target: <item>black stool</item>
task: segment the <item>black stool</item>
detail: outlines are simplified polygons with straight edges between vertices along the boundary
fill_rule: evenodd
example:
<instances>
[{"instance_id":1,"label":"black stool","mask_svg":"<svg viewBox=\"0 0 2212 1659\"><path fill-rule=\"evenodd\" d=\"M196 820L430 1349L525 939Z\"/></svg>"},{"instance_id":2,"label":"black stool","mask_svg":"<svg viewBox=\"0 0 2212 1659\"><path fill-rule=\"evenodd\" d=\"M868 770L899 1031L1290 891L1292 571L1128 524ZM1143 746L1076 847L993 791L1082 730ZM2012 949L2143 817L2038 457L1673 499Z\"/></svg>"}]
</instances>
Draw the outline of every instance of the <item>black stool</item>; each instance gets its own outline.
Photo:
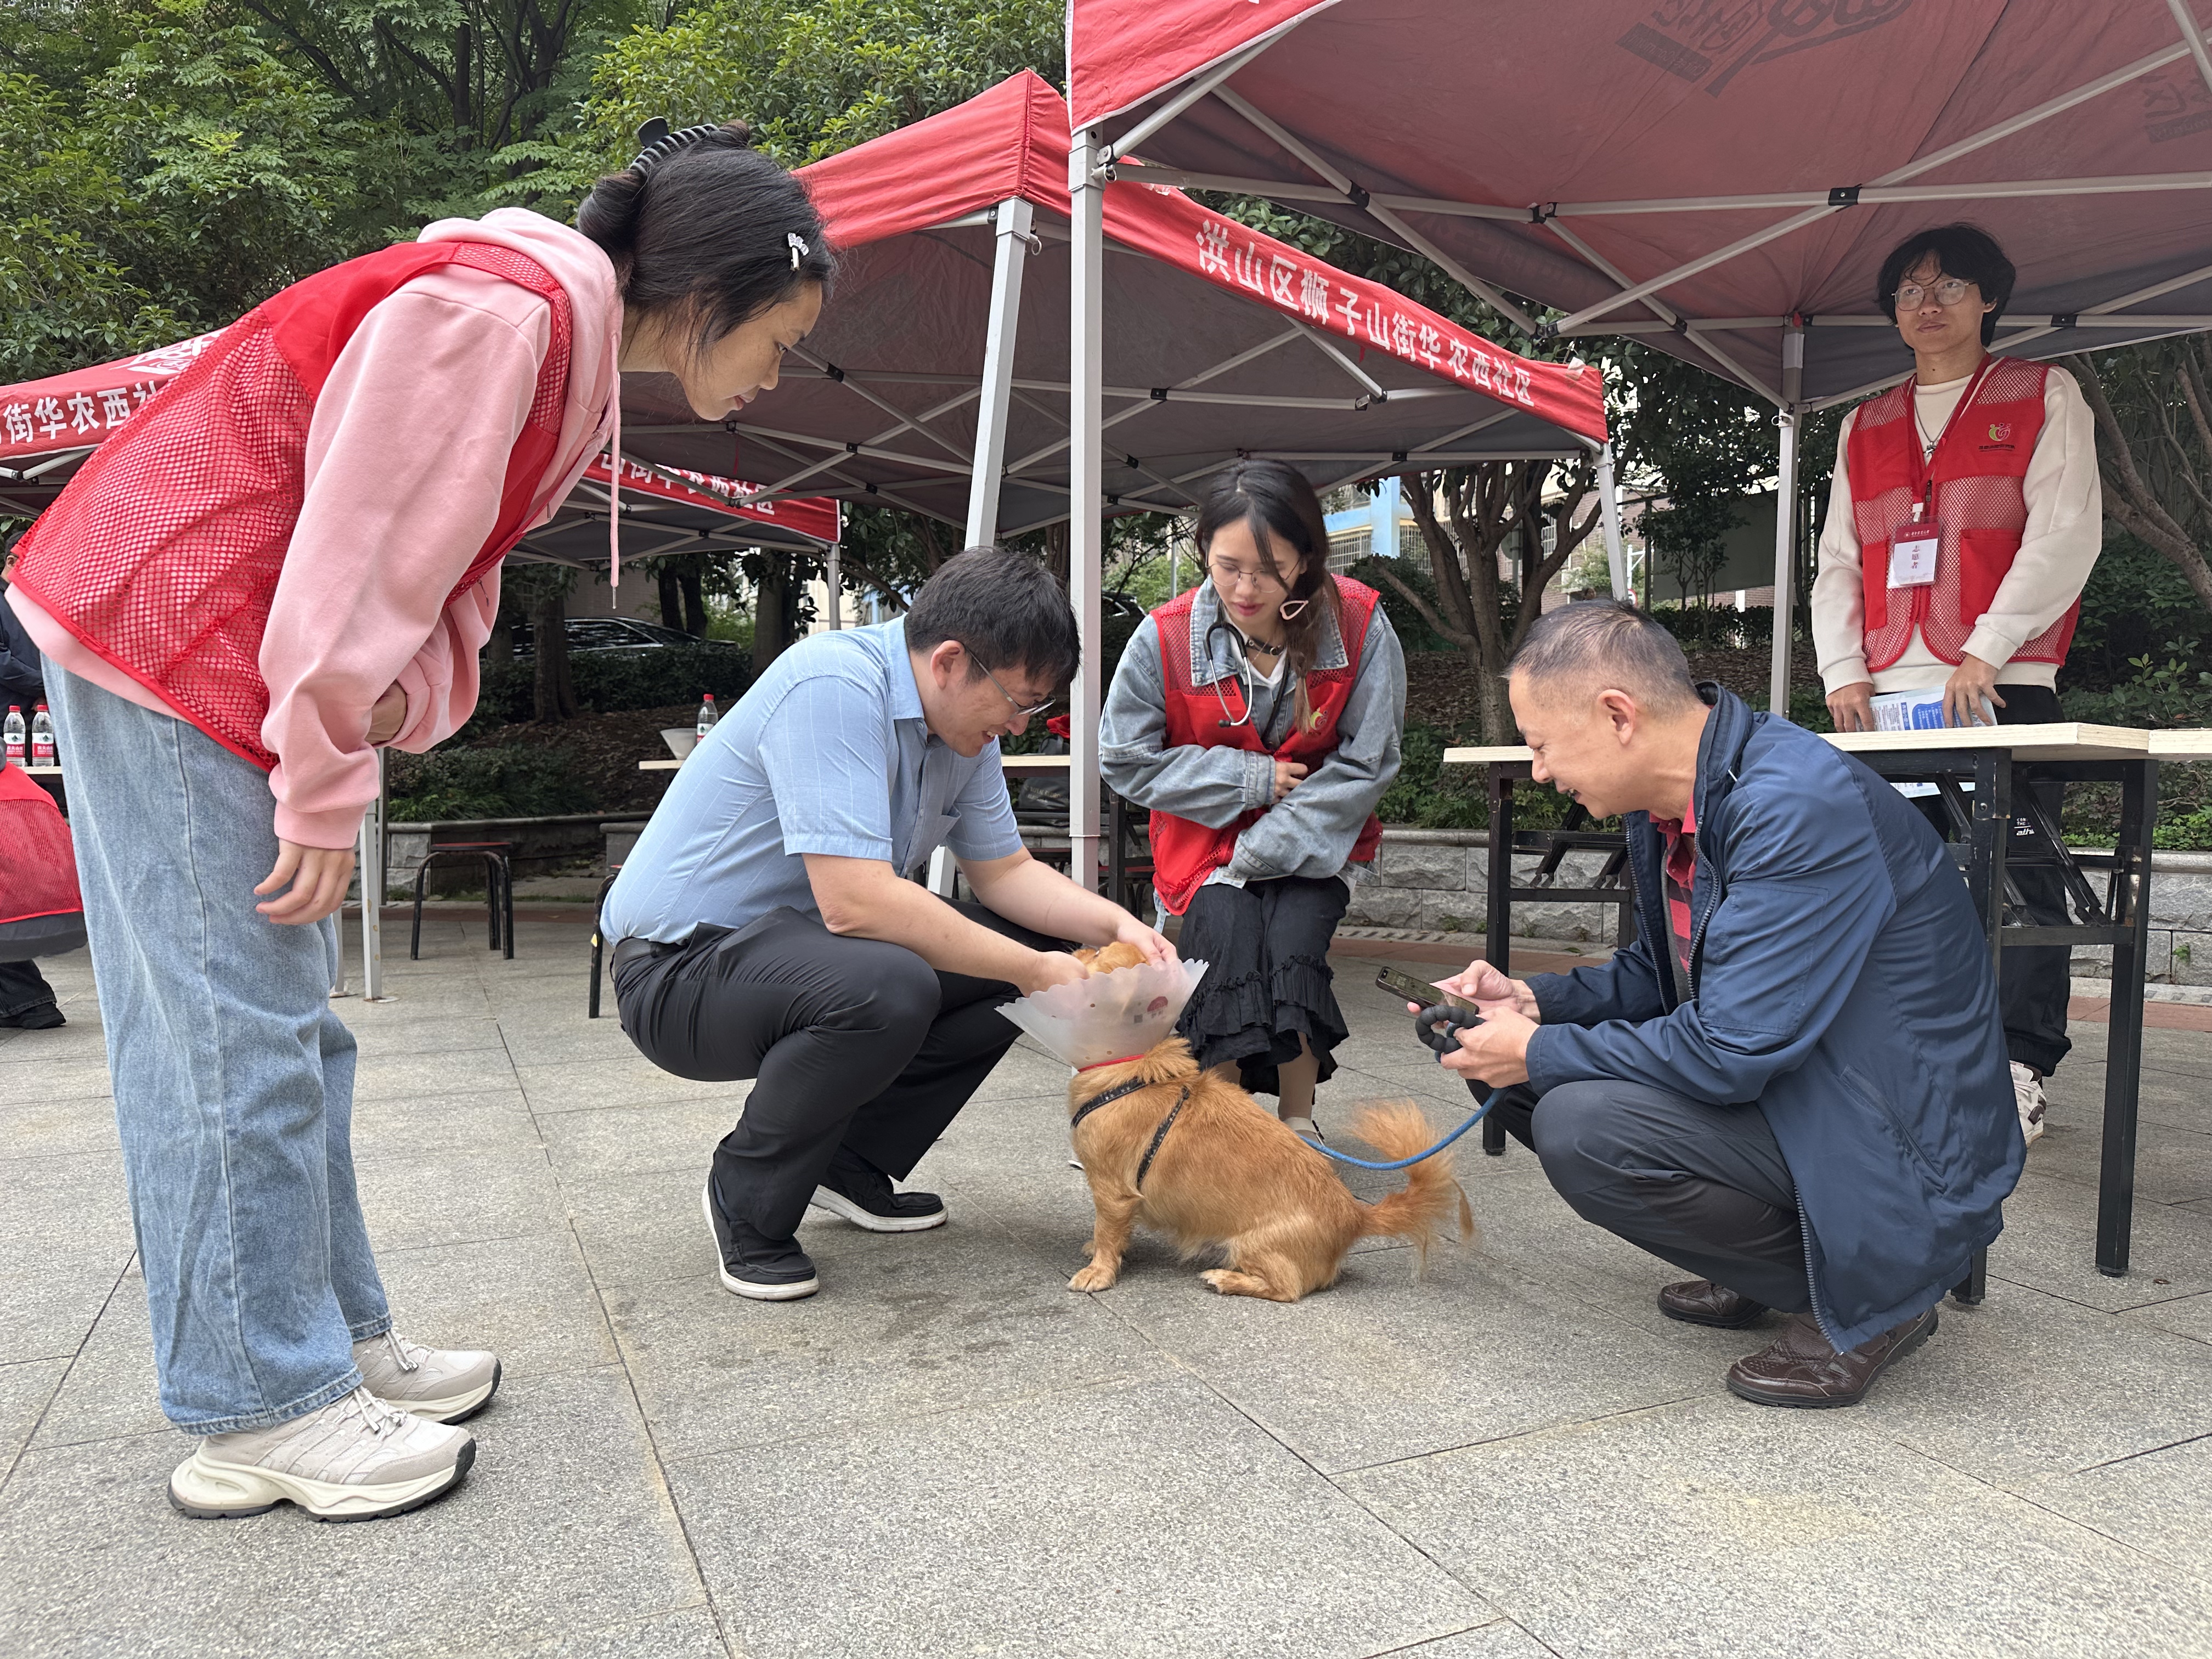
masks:
<instances>
[{"instance_id":1,"label":"black stool","mask_svg":"<svg viewBox=\"0 0 2212 1659\"><path fill-rule=\"evenodd\" d=\"M621 863L611 865L595 900L592 918L593 926L590 941L590 966L587 1008L587 1019L600 1018L602 977L605 951L604 933L601 915L605 899L622 868Z\"/></svg>"},{"instance_id":2,"label":"black stool","mask_svg":"<svg viewBox=\"0 0 2212 1659\"><path fill-rule=\"evenodd\" d=\"M428 872L442 859L482 859L486 872L489 948L501 951L507 960L514 957L512 884L510 855L515 843L506 842L433 843L416 873L410 953L410 959L419 959L420 931Z\"/></svg>"}]
</instances>

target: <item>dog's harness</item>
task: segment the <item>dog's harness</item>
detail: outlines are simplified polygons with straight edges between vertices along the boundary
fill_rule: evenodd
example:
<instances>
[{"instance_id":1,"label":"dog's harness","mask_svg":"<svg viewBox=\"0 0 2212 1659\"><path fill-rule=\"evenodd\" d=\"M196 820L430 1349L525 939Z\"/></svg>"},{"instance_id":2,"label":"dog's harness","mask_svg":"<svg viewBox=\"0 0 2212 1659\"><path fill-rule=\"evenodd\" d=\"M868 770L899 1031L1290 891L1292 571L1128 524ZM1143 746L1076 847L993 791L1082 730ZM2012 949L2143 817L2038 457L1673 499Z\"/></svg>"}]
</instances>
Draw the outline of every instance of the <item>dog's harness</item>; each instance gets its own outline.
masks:
<instances>
[{"instance_id":1,"label":"dog's harness","mask_svg":"<svg viewBox=\"0 0 2212 1659\"><path fill-rule=\"evenodd\" d=\"M1143 1182L1167 1135L1191 1095L1188 1085L1181 1086L1177 1101L1158 1124L1138 1168L1133 1185L1141 1193ZM1141 1079L1109 1090L1092 1098L1075 1111L1070 1121L1071 1135L1085 1119L1100 1108L1155 1085Z\"/></svg>"}]
</instances>

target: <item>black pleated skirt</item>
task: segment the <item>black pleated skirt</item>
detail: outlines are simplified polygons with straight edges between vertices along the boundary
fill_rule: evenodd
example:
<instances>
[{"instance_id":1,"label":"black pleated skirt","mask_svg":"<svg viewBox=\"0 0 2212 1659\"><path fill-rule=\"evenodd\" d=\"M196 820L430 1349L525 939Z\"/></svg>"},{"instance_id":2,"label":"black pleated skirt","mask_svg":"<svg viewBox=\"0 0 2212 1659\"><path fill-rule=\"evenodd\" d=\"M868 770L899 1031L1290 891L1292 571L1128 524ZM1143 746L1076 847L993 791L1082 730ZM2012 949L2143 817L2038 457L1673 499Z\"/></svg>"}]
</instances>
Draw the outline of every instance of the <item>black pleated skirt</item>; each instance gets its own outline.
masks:
<instances>
[{"instance_id":1,"label":"black pleated skirt","mask_svg":"<svg viewBox=\"0 0 2212 1659\"><path fill-rule=\"evenodd\" d=\"M1278 1067L1297 1057L1301 1033L1319 1060L1319 1079L1325 1082L1335 1070L1331 1052L1347 1035L1328 960L1328 945L1347 905L1349 893L1342 880L1288 878L1237 886L1218 883L1200 887L1185 915L1176 948L1185 960L1206 960L1209 967L1176 1028L1189 1042L1201 1067L1235 1062L1243 1087L1255 1093L1279 1094Z\"/></svg>"}]
</instances>

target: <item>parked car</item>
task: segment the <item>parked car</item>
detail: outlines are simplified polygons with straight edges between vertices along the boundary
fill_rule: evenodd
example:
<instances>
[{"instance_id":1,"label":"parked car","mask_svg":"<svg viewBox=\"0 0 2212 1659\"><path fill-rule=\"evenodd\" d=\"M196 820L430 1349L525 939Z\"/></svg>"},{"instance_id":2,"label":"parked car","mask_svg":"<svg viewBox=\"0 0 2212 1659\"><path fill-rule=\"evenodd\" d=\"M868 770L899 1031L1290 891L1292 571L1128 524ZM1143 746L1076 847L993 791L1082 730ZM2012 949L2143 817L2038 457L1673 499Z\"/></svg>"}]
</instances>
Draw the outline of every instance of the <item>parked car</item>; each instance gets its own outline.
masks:
<instances>
[{"instance_id":1,"label":"parked car","mask_svg":"<svg viewBox=\"0 0 2212 1659\"><path fill-rule=\"evenodd\" d=\"M565 632L570 653L602 651L633 652L681 647L713 648L743 653L744 647L728 642L702 639L665 626L627 617L573 617L565 619ZM514 649L517 659L528 659L535 653L530 624L519 622L513 626Z\"/></svg>"}]
</instances>

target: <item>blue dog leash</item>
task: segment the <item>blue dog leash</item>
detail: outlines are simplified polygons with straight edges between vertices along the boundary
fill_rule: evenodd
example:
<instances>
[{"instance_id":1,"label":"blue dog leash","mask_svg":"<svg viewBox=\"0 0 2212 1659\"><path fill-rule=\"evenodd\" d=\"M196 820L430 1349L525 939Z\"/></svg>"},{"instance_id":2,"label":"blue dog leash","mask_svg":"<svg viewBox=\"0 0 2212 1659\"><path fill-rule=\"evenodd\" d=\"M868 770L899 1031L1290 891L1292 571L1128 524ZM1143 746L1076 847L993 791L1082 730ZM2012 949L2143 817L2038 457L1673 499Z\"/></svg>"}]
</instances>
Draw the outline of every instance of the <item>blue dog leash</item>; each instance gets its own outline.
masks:
<instances>
[{"instance_id":1,"label":"blue dog leash","mask_svg":"<svg viewBox=\"0 0 2212 1659\"><path fill-rule=\"evenodd\" d=\"M1316 1150L1340 1163L1370 1170L1387 1171L1406 1168L1440 1153L1471 1130L1492 1111L1505 1091L1495 1088L1480 1108L1449 1134L1424 1152L1405 1158L1387 1162L1360 1159L1336 1151L1316 1139L1301 1139ZM1440 1064L1444 1054L1455 1046L1458 1031L1479 1022L1457 1020L1448 1004L1423 1009L1415 1019L1422 1042L1436 1052Z\"/></svg>"}]
</instances>

